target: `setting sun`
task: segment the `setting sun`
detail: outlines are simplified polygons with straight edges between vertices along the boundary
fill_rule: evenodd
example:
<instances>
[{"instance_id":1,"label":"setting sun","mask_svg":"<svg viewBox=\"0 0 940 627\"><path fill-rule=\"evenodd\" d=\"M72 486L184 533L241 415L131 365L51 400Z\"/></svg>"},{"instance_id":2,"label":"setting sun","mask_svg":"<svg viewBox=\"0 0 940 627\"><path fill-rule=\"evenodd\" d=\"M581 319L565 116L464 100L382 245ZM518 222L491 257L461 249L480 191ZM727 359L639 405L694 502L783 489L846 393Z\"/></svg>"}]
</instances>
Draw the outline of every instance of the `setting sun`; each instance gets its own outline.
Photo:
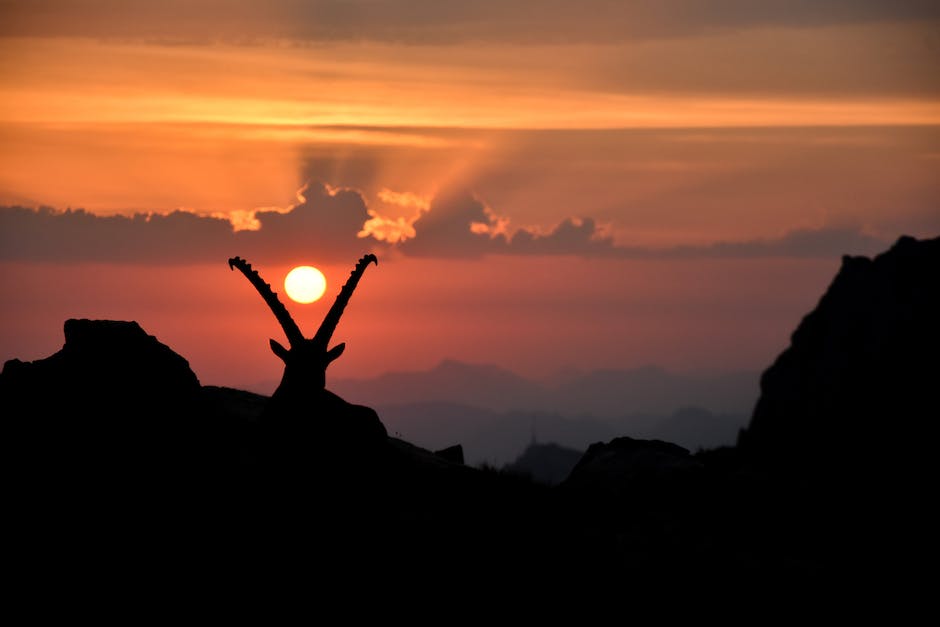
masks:
<instances>
[{"instance_id":1,"label":"setting sun","mask_svg":"<svg viewBox=\"0 0 940 627\"><path fill-rule=\"evenodd\" d=\"M314 302L323 296L326 288L326 279L319 269L309 266L299 266L294 268L287 274L284 284L287 295L296 302L305 304Z\"/></svg>"}]
</instances>

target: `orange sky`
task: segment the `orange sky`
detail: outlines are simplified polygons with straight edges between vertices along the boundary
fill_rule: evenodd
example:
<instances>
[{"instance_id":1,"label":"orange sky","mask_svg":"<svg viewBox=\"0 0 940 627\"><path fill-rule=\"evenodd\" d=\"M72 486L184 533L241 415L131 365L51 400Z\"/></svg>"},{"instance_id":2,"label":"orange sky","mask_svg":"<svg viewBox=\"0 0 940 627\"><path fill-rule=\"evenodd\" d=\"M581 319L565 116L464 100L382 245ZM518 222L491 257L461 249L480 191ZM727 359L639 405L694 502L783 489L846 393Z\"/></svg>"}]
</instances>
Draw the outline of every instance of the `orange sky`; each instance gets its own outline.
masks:
<instances>
[{"instance_id":1,"label":"orange sky","mask_svg":"<svg viewBox=\"0 0 940 627\"><path fill-rule=\"evenodd\" d=\"M418 0L249 3L240 0L178 3L49 0L0 4L0 213L5 206L83 208L95 215L188 212L262 230L256 264L278 281L287 259L332 268L339 283L361 253L375 247L386 263L365 281L343 324L351 343L344 367L372 372L430 365L442 357L495 362L529 373L564 366L665 364L676 369L767 366L837 268L841 253L874 253L904 233L927 238L940 232L940 41L937 11L923 3L832 2L823 10L815 3L725 1L706 8L690 0L626 3L589 0L576 12L557 2L534 14L520 4L481 0L430 9ZM186 258L114 254L91 233L106 227L92 220L75 233L74 251L36 219L8 213L0 245L3 301L0 358L37 358L58 345L64 317L131 317L192 360L198 374L213 383L261 381L278 367L261 336L272 321L245 285L233 285L222 258L214 266L196 234L187 239ZM315 214L302 227L343 234L343 245L304 254L288 245L278 254L273 219L258 221L255 211L288 212L297 207ZM297 201L296 192L307 183L352 191L356 215L332 216L341 202ZM215 223L204 222L208 251L226 247ZM185 299L165 279L181 276L180 262L190 269ZM370 233L412 239L389 248L371 236L355 238ZM507 267L531 277L522 292L506 273ZM482 242L499 232L506 249ZM81 248L85 237L98 243L95 255Z\"/></svg>"}]
</instances>

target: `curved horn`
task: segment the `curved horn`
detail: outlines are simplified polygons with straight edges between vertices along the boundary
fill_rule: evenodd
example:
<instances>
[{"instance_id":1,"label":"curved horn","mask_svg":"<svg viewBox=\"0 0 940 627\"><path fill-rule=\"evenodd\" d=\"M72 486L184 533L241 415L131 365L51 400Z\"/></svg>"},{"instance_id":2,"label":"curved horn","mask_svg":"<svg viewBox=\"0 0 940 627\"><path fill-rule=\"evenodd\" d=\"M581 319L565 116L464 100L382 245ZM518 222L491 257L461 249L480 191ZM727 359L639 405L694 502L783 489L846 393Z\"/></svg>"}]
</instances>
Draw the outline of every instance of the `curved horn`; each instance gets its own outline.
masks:
<instances>
[{"instance_id":1,"label":"curved horn","mask_svg":"<svg viewBox=\"0 0 940 627\"><path fill-rule=\"evenodd\" d=\"M360 259L352 271L348 280L343 286L334 303L326 315L312 341L326 348L334 332L342 314L361 277L369 263L373 263L377 266L378 262L375 254L367 254Z\"/></svg>"},{"instance_id":2,"label":"curved horn","mask_svg":"<svg viewBox=\"0 0 940 627\"><path fill-rule=\"evenodd\" d=\"M292 347L303 342L304 338L298 326L294 321L284 305L279 300L276 293L271 289L270 285L263 281L257 271L253 270L250 264L239 257L229 258L228 263L231 269L238 268L256 289L270 308L283 329L289 342Z\"/></svg>"}]
</instances>

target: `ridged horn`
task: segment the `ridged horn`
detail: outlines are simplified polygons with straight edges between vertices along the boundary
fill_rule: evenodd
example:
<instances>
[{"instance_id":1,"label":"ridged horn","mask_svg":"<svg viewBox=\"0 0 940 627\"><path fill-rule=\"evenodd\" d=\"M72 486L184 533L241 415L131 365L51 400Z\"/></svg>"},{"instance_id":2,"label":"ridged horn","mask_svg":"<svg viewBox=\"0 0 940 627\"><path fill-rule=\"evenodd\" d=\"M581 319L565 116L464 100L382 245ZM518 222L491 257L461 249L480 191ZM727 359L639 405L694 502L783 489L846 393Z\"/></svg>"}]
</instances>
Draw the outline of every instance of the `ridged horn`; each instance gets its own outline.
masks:
<instances>
[{"instance_id":1,"label":"ridged horn","mask_svg":"<svg viewBox=\"0 0 940 627\"><path fill-rule=\"evenodd\" d=\"M326 315L312 341L326 349L329 342L336 328L344 310L369 263L374 263L377 267L378 261L374 254L367 254L360 259L352 271L348 280L343 286L334 303Z\"/></svg>"},{"instance_id":2,"label":"ridged horn","mask_svg":"<svg viewBox=\"0 0 940 627\"><path fill-rule=\"evenodd\" d=\"M253 270L250 264L238 256L228 259L228 264L232 270L239 269L256 289L272 311L283 329L291 347L298 345L303 342L304 338L298 326L294 321L284 305L280 301L268 283L264 282L257 271Z\"/></svg>"}]
</instances>

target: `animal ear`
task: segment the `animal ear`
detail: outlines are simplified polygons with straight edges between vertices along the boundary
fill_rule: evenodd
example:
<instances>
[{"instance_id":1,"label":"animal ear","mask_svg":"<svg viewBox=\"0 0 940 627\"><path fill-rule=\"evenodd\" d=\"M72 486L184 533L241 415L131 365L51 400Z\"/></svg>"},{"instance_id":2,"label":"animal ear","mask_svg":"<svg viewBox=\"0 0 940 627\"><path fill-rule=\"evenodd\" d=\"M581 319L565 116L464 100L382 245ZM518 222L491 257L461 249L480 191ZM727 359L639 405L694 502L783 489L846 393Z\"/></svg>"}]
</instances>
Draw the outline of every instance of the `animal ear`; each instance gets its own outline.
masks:
<instances>
[{"instance_id":1,"label":"animal ear","mask_svg":"<svg viewBox=\"0 0 940 627\"><path fill-rule=\"evenodd\" d=\"M327 351L327 363L330 363L336 359L344 352L346 345L345 343L341 343Z\"/></svg>"},{"instance_id":2,"label":"animal ear","mask_svg":"<svg viewBox=\"0 0 940 627\"><path fill-rule=\"evenodd\" d=\"M289 351L286 349L279 343L273 339L270 339L269 341L272 351L281 359L286 362Z\"/></svg>"}]
</instances>

